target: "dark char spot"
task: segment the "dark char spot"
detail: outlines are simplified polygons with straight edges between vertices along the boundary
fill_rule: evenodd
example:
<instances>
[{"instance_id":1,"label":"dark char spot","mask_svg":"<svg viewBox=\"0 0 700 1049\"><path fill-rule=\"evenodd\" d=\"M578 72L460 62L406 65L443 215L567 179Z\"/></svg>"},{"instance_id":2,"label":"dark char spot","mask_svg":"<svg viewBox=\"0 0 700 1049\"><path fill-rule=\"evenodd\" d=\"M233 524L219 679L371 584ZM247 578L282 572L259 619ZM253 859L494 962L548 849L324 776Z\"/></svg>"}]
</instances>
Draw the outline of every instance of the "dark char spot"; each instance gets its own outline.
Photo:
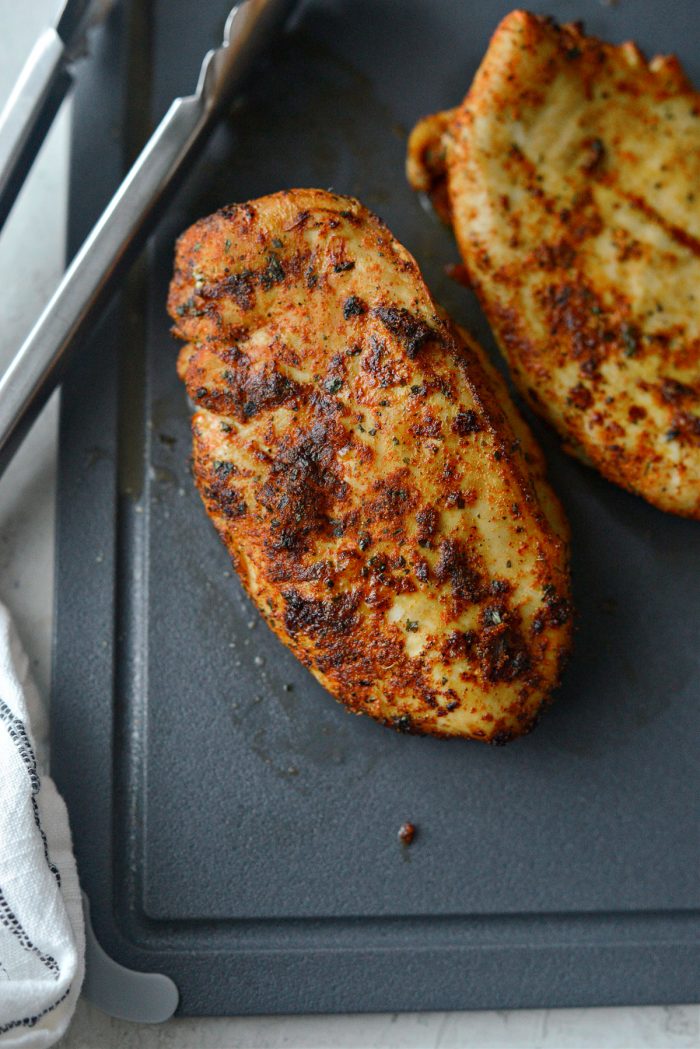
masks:
<instances>
[{"instance_id":1,"label":"dark char spot","mask_svg":"<svg viewBox=\"0 0 700 1049\"><path fill-rule=\"evenodd\" d=\"M442 342L441 336L435 329L403 307L377 307L373 312L389 332L398 338L406 350L409 357L414 358L423 345L430 341Z\"/></svg>"},{"instance_id":2,"label":"dark char spot","mask_svg":"<svg viewBox=\"0 0 700 1049\"><path fill-rule=\"evenodd\" d=\"M343 305L343 314L345 319L348 320L353 317L362 315L367 312L367 307L363 300L354 295L347 298Z\"/></svg>"}]
</instances>

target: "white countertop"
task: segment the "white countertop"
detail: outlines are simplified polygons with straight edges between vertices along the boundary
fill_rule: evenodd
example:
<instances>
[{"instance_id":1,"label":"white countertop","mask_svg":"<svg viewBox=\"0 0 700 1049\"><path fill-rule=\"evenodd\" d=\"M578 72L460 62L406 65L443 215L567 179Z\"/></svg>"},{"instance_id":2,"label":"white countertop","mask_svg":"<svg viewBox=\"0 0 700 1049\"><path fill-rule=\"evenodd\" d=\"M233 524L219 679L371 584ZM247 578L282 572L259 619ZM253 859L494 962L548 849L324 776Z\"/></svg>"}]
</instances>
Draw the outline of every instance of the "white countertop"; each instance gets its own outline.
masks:
<instances>
[{"instance_id":1,"label":"white countertop","mask_svg":"<svg viewBox=\"0 0 700 1049\"><path fill-rule=\"evenodd\" d=\"M153 1029L110 1019L81 1000L70 1032L60 1043L62 1049L286 1049L485 1049L496 1047L503 1049L675 1049L700 1048L700 1006L516 1011L383 1015L174 1020ZM52 619L56 409L54 397L0 484L0 596L14 615L43 694L48 695ZM65 107L0 238L0 285L3 289L3 336L0 342L0 368L8 361L60 277L63 262L68 144L70 113ZM57 0L31 0L30 4L0 0L0 106L4 101L32 43L58 7Z\"/></svg>"}]
</instances>

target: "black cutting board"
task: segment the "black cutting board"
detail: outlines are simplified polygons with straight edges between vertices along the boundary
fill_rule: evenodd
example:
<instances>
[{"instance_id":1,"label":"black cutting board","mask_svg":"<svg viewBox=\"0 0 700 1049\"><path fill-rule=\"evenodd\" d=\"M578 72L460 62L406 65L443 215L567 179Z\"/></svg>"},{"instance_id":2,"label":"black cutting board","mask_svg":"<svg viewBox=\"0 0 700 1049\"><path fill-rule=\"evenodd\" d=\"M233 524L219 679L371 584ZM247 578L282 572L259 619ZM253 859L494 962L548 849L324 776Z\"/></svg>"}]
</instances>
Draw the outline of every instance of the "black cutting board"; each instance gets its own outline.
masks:
<instances>
[{"instance_id":1,"label":"black cutting board","mask_svg":"<svg viewBox=\"0 0 700 1049\"><path fill-rule=\"evenodd\" d=\"M660 1003L697 1000L699 971L700 839L697 807L700 727L698 622L700 562L698 525L662 514L567 458L546 426L533 422L572 524L574 586L578 617L575 652L556 703L532 736L501 749L465 742L404 737L344 712L272 636L242 592L190 480L189 410L174 368L177 349L164 308L174 237L194 220L222 205L292 186L320 186L355 195L378 213L418 260L437 299L497 353L474 298L446 277L443 265L458 258L451 236L408 189L403 173L407 131L420 115L459 101L507 4L407 0L311 0L273 50L189 177L64 389L60 449L56 649L53 694L53 771L69 805L82 882L91 902L95 931L105 951L129 967L167 973L179 987L182 1014L429 1009ZM228 4L160 0L116 10L94 45L76 94L69 243L75 249L172 96L191 91L203 52L219 40ZM648 51L676 51L700 84L700 25L693 1L623 0L615 6L552 0L548 12L616 41L632 36ZM404 819L420 828L410 850L396 842Z\"/></svg>"}]
</instances>

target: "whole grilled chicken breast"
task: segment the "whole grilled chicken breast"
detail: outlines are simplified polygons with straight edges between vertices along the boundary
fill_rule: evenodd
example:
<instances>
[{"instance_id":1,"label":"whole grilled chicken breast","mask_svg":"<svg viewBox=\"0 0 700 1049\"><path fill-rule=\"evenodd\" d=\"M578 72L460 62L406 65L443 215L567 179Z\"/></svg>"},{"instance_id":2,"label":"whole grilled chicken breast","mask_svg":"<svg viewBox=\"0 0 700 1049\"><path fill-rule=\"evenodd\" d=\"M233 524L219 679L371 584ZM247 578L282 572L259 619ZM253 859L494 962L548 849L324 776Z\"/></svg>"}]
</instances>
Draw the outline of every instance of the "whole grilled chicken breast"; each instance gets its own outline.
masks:
<instances>
[{"instance_id":1,"label":"whole grilled chicken breast","mask_svg":"<svg viewBox=\"0 0 700 1049\"><path fill-rule=\"evenodd\" d=\"M414 260L379 220L354 200L317 190L292 190L224 209L194 225L179 239L169 301L175 334L186 341L178 366L193 402L194 472L202 498L246 588L269 625L326 688L350 708L405 731L503 742L530 729L559 675L570 637L566 523L546 481L540 451L505 394L488 379L477 347L452 327L433 302Z\"/></svg>"},{"instance_id":2,"label":"whole grilled chicken breast","mask_svg":"<svg viewBox=\"0 0 700 1049\"><path fill-rule=\"evenodd\" d=\"M466 268L518 386L534 408L560 431L569 450L595 466L603 475L666 511L700 518L700 96L690 87L675 57L657 57L648 63L633 43L614 46L584 35L579 25L563 25L523 11L514 11L500 23L467 97L459 108L424 119L413 132L409 146L408 177L416 189L432 192L438 210L452 221Z\"/></svg>"}]
</instances>

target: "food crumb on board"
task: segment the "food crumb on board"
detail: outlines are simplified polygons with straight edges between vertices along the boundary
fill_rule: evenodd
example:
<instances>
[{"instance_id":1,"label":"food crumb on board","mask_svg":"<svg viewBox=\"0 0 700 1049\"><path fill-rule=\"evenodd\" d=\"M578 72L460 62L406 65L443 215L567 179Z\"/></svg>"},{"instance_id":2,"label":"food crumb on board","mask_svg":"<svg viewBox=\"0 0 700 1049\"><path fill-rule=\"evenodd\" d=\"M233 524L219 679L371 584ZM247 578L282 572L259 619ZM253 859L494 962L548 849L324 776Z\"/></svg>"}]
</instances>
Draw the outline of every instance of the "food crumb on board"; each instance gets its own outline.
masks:
<instances>
[{"instance_id":1,"label":"food crumb on board","mask_svg":"<svg viewBox=\"0 0 700 1049\"><path fill-rule=\"evenodd\" d=\"M399 829L398 836L401 843L406 846L410 846L416 836L416 828L414 824L410 822L404 822Z\"/></svg>"}]
</instances>

